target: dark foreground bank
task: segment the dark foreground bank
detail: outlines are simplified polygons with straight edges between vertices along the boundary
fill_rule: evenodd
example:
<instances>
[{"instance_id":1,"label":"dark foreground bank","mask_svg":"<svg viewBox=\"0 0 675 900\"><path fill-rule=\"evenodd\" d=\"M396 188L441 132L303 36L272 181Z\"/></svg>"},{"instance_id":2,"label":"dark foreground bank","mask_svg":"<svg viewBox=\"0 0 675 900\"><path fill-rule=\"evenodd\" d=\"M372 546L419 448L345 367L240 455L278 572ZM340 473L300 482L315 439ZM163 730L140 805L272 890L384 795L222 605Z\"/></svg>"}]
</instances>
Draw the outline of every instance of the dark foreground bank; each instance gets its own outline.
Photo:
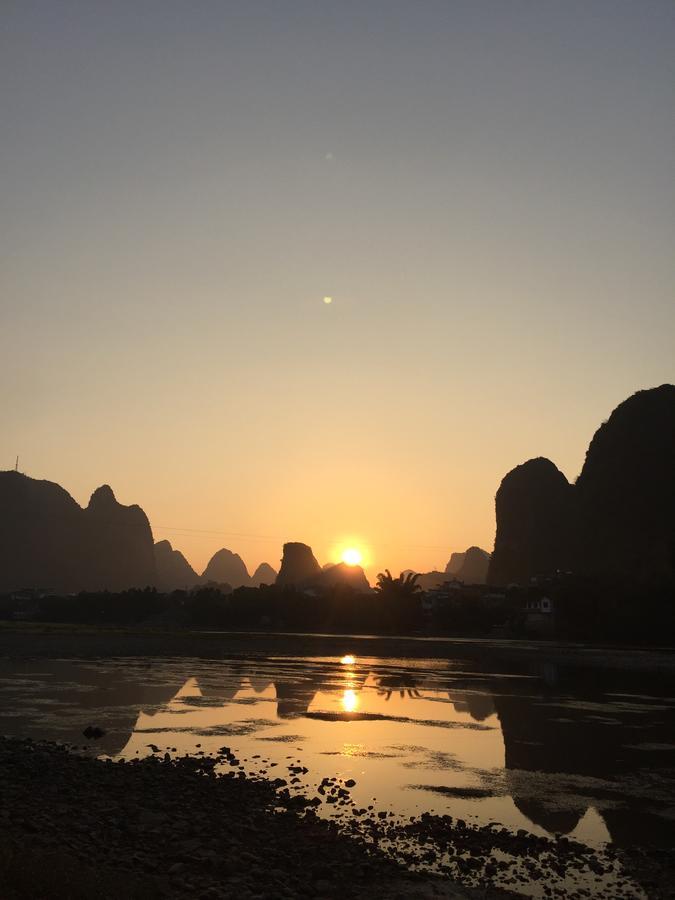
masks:
<instances>
[{"instance_id":1,"label":"dark foreground bank","mask_svg":"<svg viewBox=\"0 0 675 900\"><path fill-rule=\"evenodd\" d=\"M0 737L0 895L3 900L22 898L139 898L189 897L212 898L392 898L492 898L514 896L505 886L540 897L674 897L674 851L635 852L630 860L609 850L598 853L564 838L557 841L491 826L477 827L443 816L424 815L404 822L350 807L349 783L323 783L316 797L290 796L283 779L269 780L245 777L227 747L216 757L171 759L160 754L141 760L115 762L78 755L56 745ZM315 814L321 802L342 803L352 816L348 825L339 827Z\"/></svg>"},{"instance_id":2,"label":"dark foreground bank","mask_svg":"<svg viewBox=\"0 0 675 900\"><path fill-rule=\"evenodd\" d=\"M76 755L57 745L2 738L0 742L0 883L2 900L17 898L128 898L193 897L216 898L344 898L362 896L381 898L469 898L477 894L443 878L411 873L360 840L339 833L336 826L316 816L311 801L289 796L279 781L252 780L231 771L219 776L214 773L215 760L188 758L172 761L156 758L119 764ZM504 896L503 892L480 892L480 896Z\"/></svg>"}]
</instances>

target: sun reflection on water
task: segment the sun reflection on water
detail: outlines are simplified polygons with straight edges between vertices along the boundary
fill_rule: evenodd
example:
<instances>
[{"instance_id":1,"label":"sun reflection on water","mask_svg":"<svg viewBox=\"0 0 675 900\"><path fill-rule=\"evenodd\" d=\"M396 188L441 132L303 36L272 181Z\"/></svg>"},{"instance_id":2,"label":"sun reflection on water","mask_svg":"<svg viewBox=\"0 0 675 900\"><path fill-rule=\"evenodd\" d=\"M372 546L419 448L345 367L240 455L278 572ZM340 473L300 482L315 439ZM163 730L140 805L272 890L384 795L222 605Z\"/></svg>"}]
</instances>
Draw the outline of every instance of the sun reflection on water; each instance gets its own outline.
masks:
<instances>
[{"instance_id":1,"label":"sun reflection on water","mask_svg":"<svg viewBox=\"0 0 675 900\"><path fill-rule=\"evenodd\" d=\"M341 702L344 711L349 712L355 711L359 705L359 697L355 690L349 688L344 690Z\"/></svg>"},{"instance_id":2,"label":"sun reflection on water","mask_svg":"<svg viewBox=\"0 0 675 900\"><path fill-rule=\"evenodd\" d=\"M350 757L358 757L363 755L364 749L364 743L352 743L344 742L340 754L341 756Z\"/></svg>"},{"instance_id":3,"label":"sun reflection on water","mask_svg":"<svg viewBox=\"0 0 675 900\"><path fill-rule=\"evenodd\" d=\"M346 665L354 665L356 660L355 656L351 654L345 654L340 660L341 664Z\"/></svg>"}]
</instances>

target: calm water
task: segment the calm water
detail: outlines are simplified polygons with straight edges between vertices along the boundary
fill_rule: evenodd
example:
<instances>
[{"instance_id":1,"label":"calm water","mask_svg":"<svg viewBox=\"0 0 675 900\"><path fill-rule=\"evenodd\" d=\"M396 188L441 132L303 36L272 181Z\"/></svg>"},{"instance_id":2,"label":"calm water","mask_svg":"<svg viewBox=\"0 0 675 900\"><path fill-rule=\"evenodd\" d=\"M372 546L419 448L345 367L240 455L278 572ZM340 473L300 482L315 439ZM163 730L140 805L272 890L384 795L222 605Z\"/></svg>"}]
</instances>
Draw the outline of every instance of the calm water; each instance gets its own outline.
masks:
<instances>
[{"instance_id":1,"label":"calm water","mask_svg":"<svg viewBox=\"0 0 675 900\"><path fill-rule=\"evenodd\" d=\"M133 757L153 753L152 745L175 754L214 752L227 744L246 771L297 779L290 787L313 794L322 777L336 776L357 781L352 793L356 805L408 815L431 810L480 823L495 822L541 834L563 833L594 846L610 841L620 846L647 842L671 846L675 837L675 685L672 666L646 654L628 654L593 666L587 654L570 652L557 664L547 646L525 656L487 645L446 646L443 657L416 659L365 656L367 642L345 638L336 656L230 655L221 660L142 658L95 661L59 660L0 660L0 732L83 744L82 729L89 724L101 725L108 733L91 747L99 755ZM322 814L340 816L343 810L323 805ZM298 762L309 771L288 773Z\"/></svg>"}]
</instances>

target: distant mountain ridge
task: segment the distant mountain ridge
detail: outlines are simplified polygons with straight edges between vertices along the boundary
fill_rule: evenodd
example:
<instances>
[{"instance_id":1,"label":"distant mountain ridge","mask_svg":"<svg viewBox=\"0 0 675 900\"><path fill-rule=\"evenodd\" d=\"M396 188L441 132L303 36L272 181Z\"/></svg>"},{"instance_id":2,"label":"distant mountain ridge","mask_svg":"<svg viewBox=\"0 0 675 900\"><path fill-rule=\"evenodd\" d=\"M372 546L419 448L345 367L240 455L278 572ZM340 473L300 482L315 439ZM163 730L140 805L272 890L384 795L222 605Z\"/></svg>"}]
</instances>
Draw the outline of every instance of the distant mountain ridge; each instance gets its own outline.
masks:
<instances>
[{"instance_id":1,"label":"distant mountain ridge","mask_svg":"<svg viewBox=\"0 0 675 900\"><path fill-rule=\"evenodd\" d=\"M83 509L63 487L51 481L34 479L17 471L1 471L0 476L0 593L7 593L25 588L40 588L60 593L109 590L115 592L132 588L157 587L160 591L188 590L207 582L228 583L234 587L274 582L277 573L267 564L262 562L251 579L241 557L223 548L212 557L202 575L198 575L183 555L166 540L154 544L150 524L144 511L137 505L126 506L119 503L109 485L103 485L94 491L87 506Z\"/></svg>"},{"instance_id":2,"label":"distant mountain ridge","mask_svg":"<svg viewBox=\"0 0 675 900\"><path fill-rule=\"evenodd\" d=\"M154 549L157 574L157 585L160 590L167 592L180 589L187 590L200 583L200 578L180 551L173 549L171 543L167 540L161 540L154 545Z\"/></svg>"},{"instance_id":3,"label":"distant mountain ridge","mask_svg":"<svg viewBox=\"0 0 675 900\"><path fill-rule=\"evenodd\" d=\"M33 479L19 472L7 471L0 473L0 591L6 592L27 587L40 587L66 593L84 590L121 590L132 586L143 587L156 584L157 576L151 528L145 513L137 505L125 506L119 503L107 484L94 491L87 507L83 508L60 486L52 482Z\"/></svg>"},{"instance_id":4,"label":"distant mountain ridge","mask_svg":"<svg viewBox=\"0 0 675 900\"><path fill-rule=\"evenodd\" d=\"M213 555L202 575L203 582L227 583L234 589L243 586L250 586L251 580L247 569L240 555L222 547Z\"/></svg>"},{"instance_id":5,"label":"distant mountain ridge","mask_svg":"<svg viewBox=\"0 0 675 900\"><path fill-rule=\"evenodd\" d=\"M225 548L221 548L212 556L203 573L199 575L190 565L180 551L174 550L168 540L156 542L154 549L157 572L157 585L161 591L186 590L210 583L219 584L227 584L234 589L243 586L252 586L257 587L261 584L273 584L277 573L268 563L260 563L253 576L249 576L246 566L239 555Z\"/></svg>"},{"instance_id":6,"label":"distant mountain ridge","mask_svg":"<svg viewBox=\"0 0 675 900\"><path fill-rule=\"evenodd\" d=\"M486 583L491 554L478 546L472 546L462 553L453 552L446 568L446 574L454 576L458 580L468 584Z\"/></svg>"},{"instance_id":7,"label":"distant mountain ridge","mask_svg":"<svg viewBox=\"0 0 675 900\"><path fill-rule=\"evenodd\" d=\"M517 467L505 476L496 495L497 532L488 578L492 584L522 583L534 576L561 570L594 576L623 578L646 584L675 584L675 385L665 384L654 389L640 391L623 401L597 430L589 446L580 476L572 485L550 460L537 457Z\"/></svg>"},{"instance_id":8,"label":"distant mountain ridge","mask_svg":"<svg viewBox=\"0 0 675 900\"><path fill-rule=\"evenodd\" d=\"M251 577L252 586L258 587L262 584L271 585L275 582L277 575L276 571L272 566L267 563L263 562L256 569L254 573Z\"/></svg>"},{"instance_id":9,"label":"distant mountain ridge","mask_svg":"<svg viewBox=\"0 0 675 900\"><path fill-rule=\"evenodd\" d=\"M526 583L533 576L560 570L595 576L629 579L644 584L675 584L675 386L669 384L636 393L618 406L593 437L578 481L572 485L550 460L539 457L523 463L504 476L496 496L497 526L493 556L476 546L452 556L444 572L428 572L419 578L424 588L454 577L466 583ZM120 504L108 484L96 489L84 509L60 485L12 471L0 472L0 594L30 587L69 593L157 586L164 591L187 589L209 582L235 587L274 584L321 590L333 585L349 585L361 591L371 590L362 568L343 565L321 567L307 544L293 542L284 544L280 572L263 562L251 577L240 555L221 547L213 556L201 576L167 540L154 544L149 520L140 506Z\"/></svg>"}]
</instances>

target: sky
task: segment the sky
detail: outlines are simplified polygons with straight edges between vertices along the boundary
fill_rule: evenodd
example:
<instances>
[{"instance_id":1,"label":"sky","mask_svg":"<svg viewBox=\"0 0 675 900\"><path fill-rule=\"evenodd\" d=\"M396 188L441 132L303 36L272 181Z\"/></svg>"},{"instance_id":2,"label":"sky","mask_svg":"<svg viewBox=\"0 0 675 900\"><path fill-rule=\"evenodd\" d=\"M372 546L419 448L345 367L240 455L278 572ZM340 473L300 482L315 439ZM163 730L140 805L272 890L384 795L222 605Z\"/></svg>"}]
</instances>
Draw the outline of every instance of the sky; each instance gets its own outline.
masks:
<instances>
[{"instance_id":1,"label":"sky","mask_svg":"<svg viewBox=\"0 0 675 900\"><path fill-rule=\"evenodd\" d=\"M572 481L579 474L590 437L617 404L635 391L675 380L675 3L655 0L426 0L118 1L4 0L0 14L0 469L14 468L61 484L83 505L98 485L109 482L121 503L142 505L158 539L168 538L199 570L222 545L240 553L251 569L264 560L278 566L283 541L309 542L321 562L336 560L345 545L363 548L367 571L444 568L451 551L494 544L494 494L507 471L531 457L548 455Z\"/></svg>"}]
</instances>

